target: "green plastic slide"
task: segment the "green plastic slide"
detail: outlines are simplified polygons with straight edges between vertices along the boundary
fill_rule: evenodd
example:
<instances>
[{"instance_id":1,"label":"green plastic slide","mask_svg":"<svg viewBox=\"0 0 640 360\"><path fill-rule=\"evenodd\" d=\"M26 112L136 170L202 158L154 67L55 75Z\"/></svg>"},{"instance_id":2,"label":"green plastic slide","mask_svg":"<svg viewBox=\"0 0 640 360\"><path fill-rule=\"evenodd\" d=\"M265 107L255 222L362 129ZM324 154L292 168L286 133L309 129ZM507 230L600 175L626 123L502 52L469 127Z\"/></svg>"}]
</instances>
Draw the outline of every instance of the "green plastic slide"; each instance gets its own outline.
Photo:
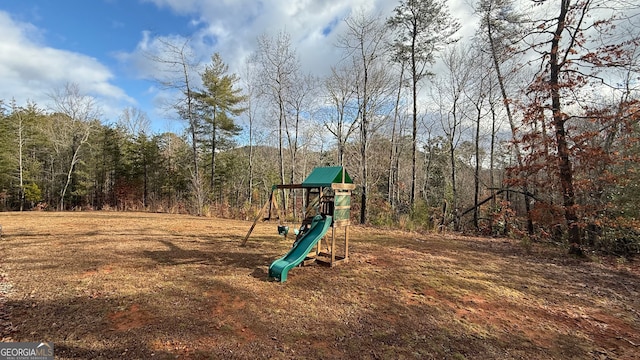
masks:
<instances>
[{"instance_id":1,"label":"green plastic slide","mask_svg":"<svg viewBox=\"0 0 640 360\"><path fill-rule=\"evenodd\" d=\"M330 227L332 222L332 217L317 215L314 218L309 229L296 241L290 251L283 257L273 262L269 268L269 277L274 278L281 282L286 281L289 270L301 263L316 244L326 233Z\"/></svg>"}]
</instances>

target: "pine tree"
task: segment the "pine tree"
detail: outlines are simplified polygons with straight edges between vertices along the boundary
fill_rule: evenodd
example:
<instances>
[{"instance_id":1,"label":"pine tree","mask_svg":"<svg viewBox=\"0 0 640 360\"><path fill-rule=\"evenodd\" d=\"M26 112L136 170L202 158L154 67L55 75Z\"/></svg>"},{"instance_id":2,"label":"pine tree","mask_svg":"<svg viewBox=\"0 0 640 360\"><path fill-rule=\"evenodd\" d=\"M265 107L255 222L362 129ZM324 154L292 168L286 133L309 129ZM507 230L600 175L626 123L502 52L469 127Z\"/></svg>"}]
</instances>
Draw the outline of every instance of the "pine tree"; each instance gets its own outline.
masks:
<instances>
[{"instance_id":1,"label":"pine tree","mask_svg":"<svg viewBox=\"0 0 640 360\"><path fill-rule=\"evenodd\" d=\"M215 53L211 59L211 64L207 65L201 75L204 87L202 91L198 92L196 97L198 104L198 108L204 121L200 130L208 135L208 144L211 156L210 169L210 188L214 190L215 180L216 152L232 144L231 138L239 133L242 129L235 123L234 118L242 114L246 109L241 105L245 100L241 89L237 87L238 77L234 74L229 74L228 66L224 63L219 54Z\"/></svg>"},{"instance_id":2,"label":"pine tree","mask_svg":"<svg viewBox=\"0 0 640 360\"><path fill-rule=\"evenodd\" d=\"M417 139L417 103L419 82L431 73L426 68L435 62L435 54L445 45L457 41L453 37L460 27L459 23L451 18L445 2L436 0L406 0L395 8L394 15L388 20L388 24L397 32L397 36L393 43L396 61L407 63L411 78L412 98L413 102L412 121L413 126L412 133L412 159L411 204L415 203L416 185Z\"/></svg>"}]
</instances>

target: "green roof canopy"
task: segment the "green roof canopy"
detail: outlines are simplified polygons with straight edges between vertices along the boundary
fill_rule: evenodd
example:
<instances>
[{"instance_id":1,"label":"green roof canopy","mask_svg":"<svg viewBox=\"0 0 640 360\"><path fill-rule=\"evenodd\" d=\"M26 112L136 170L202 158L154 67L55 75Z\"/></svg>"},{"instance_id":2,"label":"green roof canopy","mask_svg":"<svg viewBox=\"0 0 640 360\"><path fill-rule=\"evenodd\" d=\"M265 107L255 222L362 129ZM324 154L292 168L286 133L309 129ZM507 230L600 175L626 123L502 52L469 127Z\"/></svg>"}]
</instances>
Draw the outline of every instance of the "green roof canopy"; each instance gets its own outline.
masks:
<instances>
[{"instance_id":1,"label":"green roof canopy","mask_svg":"<svg viewBox=\"0 0 640 360\"><path fill-rule=\"evenodd\" d=\"M353 182L349 175L343 167L339 166L332 167L316 167L308 176L302 183L302 187L330 187L334 183L353 183Z\"/></svg>"}]
</instances>

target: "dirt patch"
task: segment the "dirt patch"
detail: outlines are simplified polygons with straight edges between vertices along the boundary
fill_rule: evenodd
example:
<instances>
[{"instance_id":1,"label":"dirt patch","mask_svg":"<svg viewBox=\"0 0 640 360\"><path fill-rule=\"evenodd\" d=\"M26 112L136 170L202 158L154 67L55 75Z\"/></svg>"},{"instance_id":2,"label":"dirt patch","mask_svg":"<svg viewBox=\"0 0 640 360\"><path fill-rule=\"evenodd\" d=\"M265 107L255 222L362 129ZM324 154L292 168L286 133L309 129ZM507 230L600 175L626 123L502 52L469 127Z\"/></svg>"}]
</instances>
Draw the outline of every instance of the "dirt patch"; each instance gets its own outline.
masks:
<instances>
[{"instance_id":1,"label":"dirt patch","mask_svg":"<svg viewBox=\"0 0 640 360\"><path fill-rule=\"evenodd\" d=\"M134 304L124 310L115 312L108 315L108 319L110 323L110 329L118 331L126 331L134 329L141 328L145 326L153 321L153 316L148 312L140 309L139 304Z\"/></svg>"},{"instance_id":2,"label":"dirt patch","mask_svg":"<svg viewBox=\"0 0 640 360\"><path fill-rule=\"evenodd\" d=\"M230 359L367 358L466 359L640 359L640 268L635 261L593 256L587 260L567 257L563 250L539 244L522 244L516 240L472 238L449 234L425 235L352 226L349 262L334 268L315 265L291 269L287 283L267 282L268 265L288 251L291 242L278 237L275 224L259 223L245 247L239 246L251 222L159 214L91 212L82 213L0 213L4 234L0 246L0 334L5 341L53 341L58 359L119 358L192 359L211 358Z\"/></svg>"},{"instance_id":3,"label":"dirt patch","mask_svg":"<svg viewBox=\"0 0 640 360\"><path fill-rule=\"evenodd\" d=\"M242 342L254 341L257 337L254 331L237 319L242 319L241 312L246 308L246 301L235 295L229 294L220 290L212 290L204 293L203 295L214 300L214 306L212 307L211 314L213 320L218 322L217 329L222 331L231 333L235 337L242 340Z\"/></svg>"}]
</instances>

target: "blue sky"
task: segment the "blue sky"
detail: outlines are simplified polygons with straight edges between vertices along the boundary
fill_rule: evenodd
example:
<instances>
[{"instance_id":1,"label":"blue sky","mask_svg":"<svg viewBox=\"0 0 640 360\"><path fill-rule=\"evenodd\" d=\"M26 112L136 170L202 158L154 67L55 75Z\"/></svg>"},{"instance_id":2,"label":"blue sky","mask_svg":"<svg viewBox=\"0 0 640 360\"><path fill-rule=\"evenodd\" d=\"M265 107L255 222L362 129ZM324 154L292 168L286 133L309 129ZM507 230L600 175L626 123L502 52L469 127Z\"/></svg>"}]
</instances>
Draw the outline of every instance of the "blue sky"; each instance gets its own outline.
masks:
<instances>
[{"instance_id":1,"label":"blue sky","mask_svg":"<svg viewBox=\"0 0 640 360\"><path fill-rule=\"evenodd\" d=\"M37 57L34 66L40 67L41 73L34 74L27 69L12 68L19 77L15 80L38 85L33 87L14 86L6 88L0 84L0 98L7 100L14 97L20 103L31 99L43 107L49 101L47 93L67 82L79 82L82 90L90 93L101 100L105 122L115 121L119 115L120 109L129 106L141 108L158 122L164 115L153 108L153 93L149 91L153 83L140 77L136 71L118 59L117 54L130 52L135 49L145 31L157 34L178 34L187 36L194 31L188 16L180 15L167 8L163 9L149 2L115 0L79 1L24 1L4 1L0 6L0 17L5 24L22 30L22 37L17 40L25 46L32 45L31 57ZM85 72L67 71L57 76L45 76L61 71L54 66L74 66L74 61L88 68ZM52 64L48 63L45 49L57 50L54 57L67 58L71 61L56 61ZM102 91L92 87L103 87Z\"/></svg>"},{"instance_id":2,"label":"blue sky","mask_svg":"<svg viewBox=\"0 0 640 360\"><path fill-rule=\"evenodd\" d=\"M78 52L101 59L109 59L111 53L115 50L127 50L135 47L143 30L159 33L179 33L186 34L190 31L188 23L188 17L177 15L166 9L161 9L149 2L126 1L106 1L102 0L86 1L24 1L7 1L2 4L2 10L8 12L15 21L30 23L39 29L47 45L57 48Z\"/></svg>"},{"instance_id":3,"label":"blue sky","mask_svg":"<svg viewBox=\"0 0 640 360\"><path fill-rule=\"evenodd\" d=\"M336 63L339 52L335 47L335 36L343 25L342 20L354 9L364 9L388 16L399 1L394 0L90 0L14 0L2 0L0 4L0 79L0 99L7 101L15 98L20 106L30 99L45 108L50 100L47 94L67 83L77 83L83 91L96 97L101 105L105 122L114 122L125 107L136 107L146 112L153 122L153 131L179 131L182 125L158 105L157 99L163 95L150 78L151 66L141 53L157 44L158 39L189 39L201 60L206 61L217 51L235 73L255 48L257 37L264 33L272 35L283 30L290 33L304 70L319 75L325 74L331 65ZM458 5L450 10L459 17L468 15L468 5Z\"/></svg>"}]
</instances>

